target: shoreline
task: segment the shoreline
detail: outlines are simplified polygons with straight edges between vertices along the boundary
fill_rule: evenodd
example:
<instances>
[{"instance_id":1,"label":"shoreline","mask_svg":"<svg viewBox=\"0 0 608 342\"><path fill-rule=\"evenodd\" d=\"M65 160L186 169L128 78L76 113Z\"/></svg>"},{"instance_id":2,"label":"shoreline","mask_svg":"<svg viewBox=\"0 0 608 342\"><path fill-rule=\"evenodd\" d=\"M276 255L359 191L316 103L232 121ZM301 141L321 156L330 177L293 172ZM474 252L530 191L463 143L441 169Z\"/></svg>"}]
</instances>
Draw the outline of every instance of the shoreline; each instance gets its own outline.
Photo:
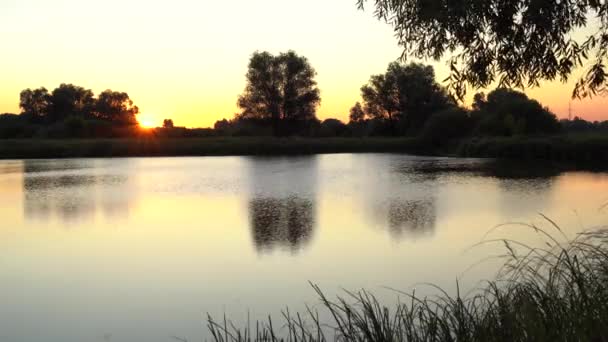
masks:
<instances>
[{"instance_id":1,"label":"shoreline","mask_svg":"<svg viewBox=\"0 0 608 342\"><path fill-rule=\"evenodd\" d=\"M147 137L103 139L10 139L0 140L0 159L51 159L76 158L156 157L241 156L281 156L344 153L399 153L443 157L489 158L562 163L577 168L608 168L608 135L561 135L559 136L527 137L509 137L475 138L434 145L416 138L388 138L384 137L350 138L316 138L234 137L170 138Z\"/></svg>"}]
</instances>

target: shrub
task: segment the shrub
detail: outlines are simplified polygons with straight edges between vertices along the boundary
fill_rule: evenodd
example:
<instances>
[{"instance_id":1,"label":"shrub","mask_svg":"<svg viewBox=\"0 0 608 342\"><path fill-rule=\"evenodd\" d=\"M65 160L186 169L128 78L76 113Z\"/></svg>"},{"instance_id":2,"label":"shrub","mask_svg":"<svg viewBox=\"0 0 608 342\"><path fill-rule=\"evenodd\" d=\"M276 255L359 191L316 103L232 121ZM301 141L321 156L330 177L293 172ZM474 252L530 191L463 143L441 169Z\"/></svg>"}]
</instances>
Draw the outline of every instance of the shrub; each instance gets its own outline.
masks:
<instances>
[{"instance_id":1,"label":"shrub","mask_svg":"<svg viewBox=\"0 0 608 342\"><path fill-rule=\"evenodd\" d=\"M472 121L467 112L460 108L455 107L438 112L432 115L426 123L419 137L426 143L429 143L436 146L444 144L452 140L464 137L470 134L472 127Z\"/></svg>"}]
</instances>

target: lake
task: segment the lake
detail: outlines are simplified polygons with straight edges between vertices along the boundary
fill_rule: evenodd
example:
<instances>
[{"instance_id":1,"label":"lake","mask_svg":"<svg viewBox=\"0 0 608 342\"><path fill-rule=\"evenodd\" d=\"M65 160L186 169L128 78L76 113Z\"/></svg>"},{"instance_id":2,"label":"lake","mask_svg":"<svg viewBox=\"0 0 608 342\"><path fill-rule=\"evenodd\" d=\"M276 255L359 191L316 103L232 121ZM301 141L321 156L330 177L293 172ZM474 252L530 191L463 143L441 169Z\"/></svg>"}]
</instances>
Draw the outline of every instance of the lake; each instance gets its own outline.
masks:
<instances>
[{"instance_id":1,"label":"lake","mask_svg":"<svg viewBox=\"0 0 608 342\"><path fill-rule=\"evenodd\" d=\"M395 302L400 293L391 289L433 294L427 283L438 284L453 293L457 280L462 289L473 289L480 280L494 278L497 261L478 263L488 256L504 253L501 243L474 245L481 241L507 237L531 244L543 243L538 234L520 225L511 224L486 234L500 223L534 223L555 233L540 212L558 223L568 236L606 224L608 213L600 208L608 201L608 173L560 172L550 167L538 167L487 160L419 157L394 154L339 154L281 158L239 157L32 160L0 161L0 341L64 341L175 341L172 335L198 342L207 337L206 318L207 312L221 319L224 313L238 324L270 314L277 315L281 309L302 310L305 304L315 307L319 302L308 281L313 282L333 296L347 290L370 289L385 303Z\"/></svg>"}]
</instances>

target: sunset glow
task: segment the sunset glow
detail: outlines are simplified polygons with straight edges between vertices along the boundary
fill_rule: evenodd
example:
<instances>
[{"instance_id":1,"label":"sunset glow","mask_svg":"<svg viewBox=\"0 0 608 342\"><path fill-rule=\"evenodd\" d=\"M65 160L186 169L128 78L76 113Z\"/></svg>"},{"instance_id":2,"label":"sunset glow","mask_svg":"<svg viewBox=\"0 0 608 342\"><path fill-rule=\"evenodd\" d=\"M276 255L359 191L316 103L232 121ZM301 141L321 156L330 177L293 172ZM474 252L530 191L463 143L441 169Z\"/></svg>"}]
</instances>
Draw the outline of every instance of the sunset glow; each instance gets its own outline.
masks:
<instances>
[{"instance_id":1,"label":"sunset glow","mask_svg":"<svg viewBox=\"0 0 608 342\"><path fill-rule=\"evenodd\" d=\"M4 54L0 69L3 81L0 85L0 112L19 113L19 91L42 86L52 89L63 83L73 83L93 90L96 94L108 88L127 92L141 110L170 114L176 125L190 127L211 127L217 119L232 118L237 109L237 96L244 90L248 59L255 50L277 53L291 49L308 58L316 72L322 100L318 112L319 119L331 117L348 120L348 110L360 97L360 87L369 80L370 75L384 72L388 64L400 57L402 50L398 45L391 26L375 19L371 8L365 11L359 11L352 0L312 0L307 2L276 0L257 2L239 0L231 2L180 0L173 2L149 2L141 0L111 0L101 3L82 2L75 0L48 1L38 0L0 1L0 39L4 51L20 51ZM567 117L571 93L580 71L565 84L556 81L543 85L542 89L533 89L528 93L562 117ZM606 98L599 97L591 100L572 101L574 113L590 120L608 119ZM444 62L427 61L435 66L438 81L446 78L448 69ZM138 119L145 126L162 124L163 118Z\"/></svg>"},{"instance_id":2,"label":"sunset glow","mask_svg":"<svg viewBox=\"0 0 608 342\"><path fill-rule=\"evenodd\" d=\"M151 128L160 126L160 124L152 114L142 113L143 114L139 114L137 119L139 123L140 126L144 128Z\"/></svg>"}]
</instances>

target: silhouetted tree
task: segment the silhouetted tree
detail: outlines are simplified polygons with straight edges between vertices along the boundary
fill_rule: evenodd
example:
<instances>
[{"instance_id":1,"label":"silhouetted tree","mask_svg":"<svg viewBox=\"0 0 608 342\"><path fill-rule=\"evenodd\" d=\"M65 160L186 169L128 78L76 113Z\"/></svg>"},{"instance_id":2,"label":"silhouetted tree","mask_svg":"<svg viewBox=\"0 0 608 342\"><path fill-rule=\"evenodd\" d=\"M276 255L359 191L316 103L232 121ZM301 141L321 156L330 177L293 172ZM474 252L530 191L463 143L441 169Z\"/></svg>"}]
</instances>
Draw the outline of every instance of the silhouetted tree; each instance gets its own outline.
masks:
<instances>
[{"instance_id":1,"label":"silhouetted tree","mask_svg":"<svg viewBox=\"0 0 608 342\"><path fill-rule=\"evenodd\" d=\"M393 25L404 55L437 60L450 53L451 73L449 77L450 90L461 99L465 96L467 83L476 88L485 88L497 80L501 87L535 86L542 80L567 79L575 68L590 60L588 70L574 89L573 96L584 96L606 92L608 83L605 65L608 53L608 4L604 1L595 0L585 1L483 0L455 1L424 0L373 0L377 17ZM579 38L572 34L580 28L598 25ZM368 0L358 0L361 9Z\"/></svg>"},{"instance_id":2,"label":"silhouetted tree","mask_svg":"<svg viewBox=\"0 0 608 342\"><path fill-rule=\"evenodd\" d=\"M477 109L473 111L472 115L478 122L478 133L489 135L500 135L504 136L554 133L558 131L560 127L556 116L547 109L542 106L538 101L530 99L524 93L509 89L499 88L488 94L487 99L480 95L476 97L476 102L474 106Z\"/></svg>"},{"instance_id":3,"label":"silhouetted tree","mask_svg":"<svg viewBox=\"0 0 608 342\"><path fill-rule=\"evenodd\" d=\"M325 137L329 137L342 136L347 135L348 128L342 121L333 118L329 118L321 122L319 130L319 135Z\"/></svg>"},{"instance_id":4,"label":"silhouetted tree","mask_svg":"<svg viewBox=\"0 0 608 342\"><path fill-rule=\"evenodd\" d=\"M599 122L597 121L591 122L584 119L576 115L572 120L564 119L560 120L560 124L564 131L569 132L575 133L582 132L589 132L605 130L608 128L608 121Z\"/></svg>"},{"instance_id":5,"label":"silhouetted tree","mask_svg":"<svg viewBox=\"0 0 608 342\"><path fill-rule=\"evenodd\" d=\"M163 128L174 128L174 124L172 119L164 119L163 122Z\"/></svg>"},{"instance_id":6,"label":"silhouetted tree","mask_svg":"<svg viewBox=\"0 0 608 342\"><path fill-rule=\"evenodd\" d=\"M362 106L361 106L360 102L356 102L356 103L350 110L349 114L349 118L350 122L355 122L353 123L362 122L365 118L365 113Z\"/></svg>"},{"instance_id":7,"label":"silhouetted tree","mask_svg":"<svg viewBox=\"0 0 608 342\"><path fill-rule=\"evenodd\" d=\"M101 93L95 103L95 117L99 119L119 124L135 124L137 121L136 116L139 112L138 107L134 105L128 94L125 92L118 92L110 90L106 90Z\"/></svg>"},{"instance_id":8,"label":"silhouetted tree","mask_svg":"<svg viewBox=\"0 0 608 342\"><path fill-rule=\"evenodd\" d=\"M269 120L272 124L275 135L288 133L281 127L287 124L291 125L316 118L316 108L320 101L319 90L314 79L316 73L305 57L298 56L295 52L291 51L274 56L267 52L255 52L251 58L246 76L247 84L244 93L238 98L238 105L242 110L239 118L252 118Z\"/></svg>"},{"instance_id":9,"label":"silhouetted tree","mask_svg":"<svg viewBox=\"0 0 608 342\"><path fill-rule=\"evenodd\" d=\"M481 93L476 93L474 96L472 105L472 109L476 111L481 110L481 107L484 106L484 105L486 101L486 96L484 92L479 92Z\"/></svg>"},{"instance_id":10,"label":"silhouetted tree","mask_svg":"<svg viewBox=\"0 0 608 342\"><path fill-rule=\"evenodd\" d=\"M91 90L70 84L62 84L53 91L50 97L50 102L48 115L52 122L62 121L68 117L73 116L83 118L90 117L93 111L95 104L94 94Z\"/></svg>"},{"instance_id":11,"label":"silhouetted tree","mask_svg":"<svg viewBox=\"0 0 608 342\"><path fill-rule=\"evenodd\" d=\"M420 130L430 115L435 112L455 105L454 101L448 96L446 92L435 80L435 75L432 67L414 63L407 65L395 62L390 64L385 74L371 76L369 83L361 88L362 97L365 103L365 113L372 118L387 120L393 134L397 133L397 126L398 122L402 132L413 134Z\"/></svg>"},{"instance_id":12,"label":"silhouetted tree","mask_svg":"<svg viewBox=\"0 0 608 342\"><path fill-rule=\"evenodd\" d=\"M50 100L50 96L47 89L43 87L36 89L32 90L28 88L24 90L20 93L20 99L19 106L22 110L22 114L35 121L37 121L48 114L49 104Z\"/></svg>"}]
</instances>

